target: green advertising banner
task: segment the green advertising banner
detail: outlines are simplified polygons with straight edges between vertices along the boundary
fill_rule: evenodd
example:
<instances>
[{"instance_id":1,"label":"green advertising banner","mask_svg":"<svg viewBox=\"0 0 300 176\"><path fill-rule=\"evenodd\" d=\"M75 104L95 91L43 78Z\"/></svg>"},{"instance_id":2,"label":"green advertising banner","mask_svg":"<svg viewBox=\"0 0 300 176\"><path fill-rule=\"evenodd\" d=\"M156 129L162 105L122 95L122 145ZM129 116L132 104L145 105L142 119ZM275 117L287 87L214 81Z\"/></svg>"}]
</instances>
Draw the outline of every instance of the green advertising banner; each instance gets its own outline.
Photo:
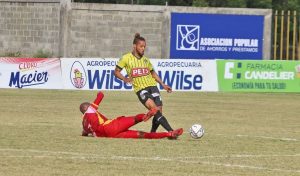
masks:
<instances>
[{"instance_id":1,"label":"green advertising banner","mask_svg":"<svg viewBox=\"0 0 300 176\"><path fill-rule=\"evenodd\" d=\"M277 61L265 60L261 61L249 60L217 60L218 81L219 85L219 91L252 92L300 92L300 61Z\"/></svg>"}]
</instances>

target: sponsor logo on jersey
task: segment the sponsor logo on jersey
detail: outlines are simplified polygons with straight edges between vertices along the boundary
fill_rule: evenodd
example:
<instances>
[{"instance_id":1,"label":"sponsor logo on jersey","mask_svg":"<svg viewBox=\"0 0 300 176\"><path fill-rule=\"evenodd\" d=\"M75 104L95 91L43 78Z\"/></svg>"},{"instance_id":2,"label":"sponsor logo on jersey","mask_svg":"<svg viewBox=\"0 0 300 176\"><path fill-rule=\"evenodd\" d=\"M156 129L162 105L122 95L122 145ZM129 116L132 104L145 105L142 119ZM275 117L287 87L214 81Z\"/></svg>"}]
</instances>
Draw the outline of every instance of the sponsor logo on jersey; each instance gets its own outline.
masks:
<instances>
[{"instance_id":1,"label":"sponsor logo on jersey","mask_svg":"<svg viewBox=\"0 0 300 176\"><path fill-rule=\"evenodd\" d=\"M137 77L144 76L148 75L150 72L148 68L133 68L131 74L131 75L133 78Z\"/></svg>"}]
</instances>

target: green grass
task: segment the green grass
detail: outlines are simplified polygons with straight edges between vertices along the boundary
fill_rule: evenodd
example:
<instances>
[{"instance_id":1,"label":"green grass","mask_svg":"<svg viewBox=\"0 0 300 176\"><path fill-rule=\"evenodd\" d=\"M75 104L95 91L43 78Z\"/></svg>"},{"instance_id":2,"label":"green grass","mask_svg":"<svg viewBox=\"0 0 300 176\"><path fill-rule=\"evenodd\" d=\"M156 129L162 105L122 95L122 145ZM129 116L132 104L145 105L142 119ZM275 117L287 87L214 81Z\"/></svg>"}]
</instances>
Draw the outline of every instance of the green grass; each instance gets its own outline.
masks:
<instances>
[{"instance_id":1,"label":"green grass","mask_svg":"<svg viewBox=\"0 0 300 176\"><path fill-rule=\"evenodd\" d=\"M300 175L300 94L262 93L212 93L190 92L176 92L169 94L162 92L164 107L164 114L174 128L183 127L186 132L177 140L162 139L158 140L132 139L120 139L81 137L81 115L78 109L80 103L84 101L93 101L97 91L79 91L12 89L0 89L1 110L0 119L0 175L44 176L49 175L132 175L166 175L179 176L186 175L205 176L216 175L283 176ZM132 115L146 111L133 92L104 91L105 97L100 107L101 111L110 118L122 115ZM195 123L203 124L206 132L203 138L196 140L191 138L187 132L188 128ZM149 131L151 125L151 121L138 124L134 129ZM158 131L164 131L160 127Z\"/></svg>"}]
</instances>

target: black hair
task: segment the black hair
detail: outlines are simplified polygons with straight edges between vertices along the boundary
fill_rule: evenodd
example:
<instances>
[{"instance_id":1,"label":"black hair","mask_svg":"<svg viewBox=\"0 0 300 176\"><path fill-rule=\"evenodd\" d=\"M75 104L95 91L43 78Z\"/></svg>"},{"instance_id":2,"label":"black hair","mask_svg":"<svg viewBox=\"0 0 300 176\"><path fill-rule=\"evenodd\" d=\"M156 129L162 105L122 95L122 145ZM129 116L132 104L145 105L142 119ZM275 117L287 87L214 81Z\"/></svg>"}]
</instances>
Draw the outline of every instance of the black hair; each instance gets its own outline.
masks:
<instances>
[{"instance_id":1,"label":"black hair","mask_svg":"<svg viewBox=\"0 0 300 176\"><path fill-rule=\"evenodd\" d=\"M133 44L137 44L139 40L140 41L145 41L145 38L143 37L138 33L136 33L134 37Z\"/></svg>"}]
</instances>

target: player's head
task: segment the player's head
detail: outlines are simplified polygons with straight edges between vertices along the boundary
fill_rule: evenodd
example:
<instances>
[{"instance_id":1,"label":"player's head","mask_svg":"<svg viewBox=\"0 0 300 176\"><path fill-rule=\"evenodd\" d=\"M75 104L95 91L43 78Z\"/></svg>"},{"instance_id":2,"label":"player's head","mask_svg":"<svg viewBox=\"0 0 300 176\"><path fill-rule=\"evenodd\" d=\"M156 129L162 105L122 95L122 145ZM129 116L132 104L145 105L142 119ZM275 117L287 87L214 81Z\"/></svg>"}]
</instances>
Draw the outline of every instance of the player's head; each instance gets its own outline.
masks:
<instances>
[{"instance_id":1,"label":"player's head","mask_svg":"<svg viewBox=\"0 0 300 176\"><path fill-rule=\"evenodd\" d=\"M80 103L80 108L79 108L83 115L85 113L90 105L90 103L89 102L85 102L81 104Z\"/></svg>"},{"instance_id":2,"label":"player's head","mask_svg":"<svg viewBox=\"0 0 300 176\"><path fill-rule=\"evenodd\" d=\"M134 37L133 44L133 48L134 52L140 56L141 58L144 54L144 53L146 46L146 41L144 37L140 36L139 32L138 34L137 32Z\"/></svg>"}]
</instances>

